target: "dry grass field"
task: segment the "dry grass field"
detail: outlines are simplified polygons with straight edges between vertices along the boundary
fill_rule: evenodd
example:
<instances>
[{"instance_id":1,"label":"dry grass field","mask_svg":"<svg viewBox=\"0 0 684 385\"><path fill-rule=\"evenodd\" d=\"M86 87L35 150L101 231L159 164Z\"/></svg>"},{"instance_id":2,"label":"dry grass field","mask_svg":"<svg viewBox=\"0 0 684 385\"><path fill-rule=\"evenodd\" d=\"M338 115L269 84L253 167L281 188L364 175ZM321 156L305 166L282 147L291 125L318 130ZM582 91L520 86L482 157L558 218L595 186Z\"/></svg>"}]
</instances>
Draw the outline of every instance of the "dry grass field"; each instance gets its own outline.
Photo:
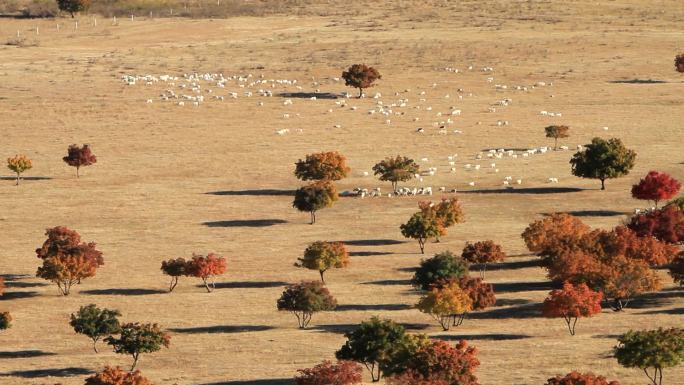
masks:
<instances>
[{"instance_id":1,"label":"dry grass field","mask_svg":"<svg viewBox=\"0 0 684 385\"><path fill-rule=\"evenodd\" d=\"M0 184L0 270L9 285L0 306L14 315L13 327L0 334L0 385L55 383L80 385L84 377L106 365L130 366L130 357L115 354L107 346L95 355L86 337L75 334L68 323L69 314L90 303L121 310L124 321L157 322L172 333L171 348L141 357L140 370L159 385L286 384L298 369L332 358L344 341L343 332L373 315L390 318L435 337L453 341L463 338L479 348L482 363L477 373L483 385L543 384L547 378L574 370L590 371L634 385L648 382L642 371L620 367L610 355L616 335L632 328L684 326L684 295L661 270L667 289L639 297L625 312L605 311L579 323L577 336L569 337L562 320L540 318L539 305L550 289L544 273L519 237L529 222L553 211L571 211L593 226L611 228L644 204L631 198L628 187L654 168L684 180L684 77L673 70L672 59L684 46L684 4L679 1L478 1L421 3L404 0L349 4L307 3L308 13L217 19L148 18L100 19L95 27L91 16L69 19L0 19L0 157L24 153L35 161L23 184L16 188L8 171ZM511 257L486 275L497 291L497 306L472 315L459 327L444 333L432 319L412 308L419 297L407 283L421 258L416 242L406 242L398 230L425 197L341 198L334 207L320 211L316 225L308 225L308 214L293 210L288 192L301 184L292 174L295 161L310 152L336 150L346 155L353 174L338 184L340 191L358 187L390 189L390 184L362 174L383 157L400 154L430 160L420 166L438 168L435 176L403 185L457 188L467 221L453 228L440 244L428 243L427 254L449 249L459 253L465 242L493 238ZM350 268L327 272L328 287L341 306L337 311L316 314L309 330L298 330L293 315L276 312L275 302L286 283L317 278L317 273L292 266L308 244L316 240L346 240L352 255ZM104 252L105 265L66 297L34 275L39 262L33 251L43 242L45 229L59 224L73 228ZM164 83L125 85L121 75L182 75L196 72L297 80L301 90L291 85L216 88L199 107L159 99L166 88L190 93ZM628 177L607 181L607 191L599 191L600 182L572 177L568 162L575 147L596 137L618 137L638 152L637 165ZM227 257L228 271L213 294L206 293L198 280L182 279L173 294L165 293L168 281L159 269L161 260L212 251ZM365 99L349 99L343 108L333 99L290 98L293 105L285 105L281 92L352 92L334 79L350 64L359 62L376 66L384 77ZM475 160L476 153L492 148L523 149L552 145L542 129L553 122L571 125L571 137L561 141L572 149L528 157ZM99 163L82 170L80 179L60 160L71 143L90 143ZM408 98L405 115L369 115L379 99L386 105ZM441 136L433 123L446 120L451 105L463 111ZM684 385L684 366L665 371L667 385ZM502 189L504 175L523 180L511 192ZM513 104L488 113L488 108L505 97ZM212 100L211 96L239 92L238 99ZM458 154L455 173L449 172L448 155ZM258 88L273 90L273 97L258 96ZM540 116L542 110L562 113L562 117ZM483 165L479 171L465 169L467 163ZM541 81L548 85L518 91Z\"/></svg>"}]
</instances>

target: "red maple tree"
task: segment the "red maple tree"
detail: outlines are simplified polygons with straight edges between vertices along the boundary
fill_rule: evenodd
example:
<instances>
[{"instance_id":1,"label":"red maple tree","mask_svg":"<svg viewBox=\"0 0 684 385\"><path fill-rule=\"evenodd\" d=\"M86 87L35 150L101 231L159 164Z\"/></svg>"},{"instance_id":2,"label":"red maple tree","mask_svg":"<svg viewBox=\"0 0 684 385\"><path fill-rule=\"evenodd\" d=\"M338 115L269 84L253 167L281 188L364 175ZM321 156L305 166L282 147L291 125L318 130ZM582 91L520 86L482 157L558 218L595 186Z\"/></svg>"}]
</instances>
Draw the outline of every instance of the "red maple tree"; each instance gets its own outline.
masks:
<instances>
[{"instance_id":1,"label":"red maple tree","mask_svg":"<svg viewBox=\"0 0 684 385\"><path fill-rule=\"evenodd\" d=\"M574 371L564 376L558 376L548 379L545 385L620 385L619 381L607 381L604 377L595 375L590 373L583 374L576 371Z\"/></svg>"},{"instance_id":2,"label":"red maple tree","mask_svg":"<svg viewBox=\"0 0 684 385\"><path fill-rule=\"evenodd\" d=\"M87 166L97 163L97 158L92 152L88 144L84 144L82 148L74 144L69 146L67 156L63 157L63 161L69 165L76 168L77 174L77 179L79 176L79 171L80 167Z\"/></svg>"},{"instance_id":3,"label":"red maple tree","mask_svg":"<svg viewBox=\"0 0 684 385\"><path fill-rule=\"evenodd\" d=\"M627 227L634 231L638 236L646 238L649 237L654 237L664 242L672 244L678 244L684 242L684 211L680 210L676 205L668 205L661 209L653 210L632 217L627 225Z\"/></svg>"},{"instance_id":4,"label":"red maple tree","mask_svg":"<svg viewBox=\"0 0 684 385\"><path fill-rule=\"evenodd\" d=\"M341 360L334 364L329 359L311 368L301 369L296 370L299 374L294 378L297 385L354 385L362 383L362 368L357 362Z\"/></svg>"},{"instance_id":5,"label":"red maple tree","mask_svg":"<svg viewBox=\"0 0 684 385\"><path fill-rule=\"evenodd\" d=\"M566 282L562 289L551 291L548 298L544 300L542 313L545 317L554 318L563 318L566 322L571 335L575 335L575 329L578 319L582 317L590 317L601 312L601 301L603 297L601 293L593 291L585 284L580 284L575 286L570 283Z\"/></svg>"},{"instance_id":6,"label":"red maple tree","mask_svg":"<svg viewBox=\"0 0 684 385\"><path fill-rule=\"evenodd\" d=\"M214 276L221 275L226 272L226 262L225 258L213 253L210 253L206 256L193 254L192 260L188 261L186 268L187 275L201 278L207 291L210 292L215 288Z\"/></svg>"},{"instance_id":7,"label":"red maple tree","mask_svg":"<svg viewBox=\"0 0 684 385\"><path fill-rule=\"evenodd\" d=\"M681 187L681 183L677 180L673 178L667 173L655 171L651 171L637 184L632 186L631 192L634 199L649 200L655 201L654 202L656 209L659 201L669 199L675 196L679 191Z\"/></svg>"}]
</instances>

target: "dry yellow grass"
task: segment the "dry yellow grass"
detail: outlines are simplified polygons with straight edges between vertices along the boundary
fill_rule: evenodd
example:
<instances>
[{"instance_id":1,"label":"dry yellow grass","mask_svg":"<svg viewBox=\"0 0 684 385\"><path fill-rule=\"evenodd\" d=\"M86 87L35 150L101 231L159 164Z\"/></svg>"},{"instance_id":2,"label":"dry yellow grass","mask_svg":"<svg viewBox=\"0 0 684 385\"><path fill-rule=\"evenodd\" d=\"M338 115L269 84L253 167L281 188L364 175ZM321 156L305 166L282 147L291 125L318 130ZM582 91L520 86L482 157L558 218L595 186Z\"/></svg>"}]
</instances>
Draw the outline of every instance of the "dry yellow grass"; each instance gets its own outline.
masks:
<instances>
[{"instance_id":1,"label":"dry yellow grass","mask_svg":"<svg viewBox=\"0 0 684 385\"><path fill-rule=\"evenodd\" d=\"M292 378L295 370L332 357L344 340L340 330L377 314L448 339L465 338L480 349L479 379L486 385L541 384L551 376L577 370L590 371L634 385L647 382L641 371L621 368L609 354L617 334L632 328L682 326L683 293L671 288L636 302L633 308L580 321L577 337L569 336L562 321L539 318L531 309L547 295L544 270L523 262L532 261L519 235L531 220L553 211L585 211L583 218L594 227L615 227L640 203L630 198L629 186L653 168L684 179L682 76L673 71L672 58L682 48L684 7L680 1L613 1L600 4L588 1L500 1L421 4L417 2L379 2L366 10L357 4L346 15L245 17L222 20L173 19L100 20L96 28L86 16L74 32L72 20L1 20L0 41L14 39L18 29L32 47L0 46L1 157L24 152L35 162L27 176L52 178L0 185L0 220L3 237L0 273L14 275L0 309L13 312L14 327L0 334L0 383L11 385L51 382L79 385L86 373L110 365L128 366L131 360L108 350L93 355L87 339L72 332L67 315L88 303L120 309L125 321L157 322L173 331L171 349L141 357L140 369L157 384L269 384L265 379ZM291 197L255 193L218 195L210 192L254 190L290 190L301 184L292 176L293 163L309 152L336 149L347 156L354 175L339 184L341 190L390 186L361 174L383 157L398 154L431 159L422 165L439 169L421 185L457 187L468 219L437 244L428 244L427 253L449 249L459 252L466 240L494 239L512 256L509 264L488 272L487 280L497 284L499 306L469 319L459 328L443 334L429 317L410 308L418 299L406 283L421 257L416 243L403 243L398 227L415 210L418 198L344 199L319 214L316 226L307 225L308 216L291 209ZM328 100L293 99L293 106L282 106L283 98L245 97L182 107L158 99L166 84L126 86L119 80L122 74L247 73L278 79L298 79L304 91L343 92L344 85L332 81L348 63L364 62L378 67L384 78L370 93L380 92L386 104L408 97L409 106L387 126L382 116L366 114L376 99L350 99L345 109ZM527 158L495 160L500 173L491 172L488 159L477 163L473 155L487 148L528 148L552 144L542 129L553 122L571 125L571 137L561 141L573 148L595 136L618 137L638 152L637 166L627 178L607 181L607 191L598 191L599 182L571 177L568 162L571 150ZM379 240L377 245L351 244L352 266L328 273L327 283L344 310L314 315L311 330L297 330L294 317L274 309L283 282L317 278L317 273L292 266L307 244L315 240ZM107 264L66 298L34 276L38 261L33 251L44 239L44 228L58 225L72 227L103 250ZM164 294L168 279L158 270L161 259L211 251L224 255L230 264L221 288L207 295L196 280L182 279L174 294ZM90 143L99 162L83 170L81 179L60 160L70 143ZM568 188L564 193L467 193L471 179L481 188L499 188L505 175L524 179L520 188ZM431 123L454 104L464 112L449 129L462 129L463 134L438 135ZM264 227L204 225L208 222L274 219L288 222ZM667 385L684 384L684 366L665 371ZM554 84L525 92L510 88L540 81ZM514 104L487 113L489 105L508 96ZM447 155L458 153L457 174L448 173ZM464 163L483 164L479 173L464 170ZM562 118L541 117L540 110L564 113ZM620 83L632 79L663 81L656 83ZM273 92L298 91L291 86L274 88ZM508 84L506 92L496 92L494 84ZM561 179L558 185L547 185L548 176ZM460 68L459 75L443 71L445 67ZM510 126L496 127L496 120L509 120ZM280 128L291 128L289 135L275 135ZM482 66L493 66L494 73L479 72ZM464 88L464 100L457 100L457 88ZM428 131L423 136L413 132L420 125ZM11 352L37 351L22 358ZM244 92L231 84L224 91Z\"/></svg>"}]
</instances>

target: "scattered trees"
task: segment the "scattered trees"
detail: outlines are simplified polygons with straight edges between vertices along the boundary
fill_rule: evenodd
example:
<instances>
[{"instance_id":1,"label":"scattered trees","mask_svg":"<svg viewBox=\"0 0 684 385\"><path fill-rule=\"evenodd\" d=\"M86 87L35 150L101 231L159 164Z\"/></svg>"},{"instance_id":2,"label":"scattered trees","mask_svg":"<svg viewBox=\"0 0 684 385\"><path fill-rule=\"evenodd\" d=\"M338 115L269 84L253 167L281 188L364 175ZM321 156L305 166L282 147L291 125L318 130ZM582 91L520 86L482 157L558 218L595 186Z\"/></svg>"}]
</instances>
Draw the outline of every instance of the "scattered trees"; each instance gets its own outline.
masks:
<instances>
[{"instance_id":1,"label":"scattered trees","mask_svg":"<svg viewBox=\"0 0 684 385\"><path fill-rule=\"evenodd\" d=\"M626 227L632 230L639 236L645 238L654 237L661 241L673 244L678 244L684 242L684 211L680 210L676 205L668 205L660 209L653 210L632 216Z\"/></svg>"},{"instance_id":2,"label":"scattered trees","mask_svg":"<svg viewBox=\"0 0 684 385\"><path fill-rule=\"evenodd\" d=\"M679 365L684 361L684 330L676 328L666 329L661 328L654 330L629 331L618 338L618 344L614 349L614 355L621 365L628 368L639 368L643 370L653 385L662 385L663 369Z\"/></svg>"},{"instance_id":3,"label":"scattered trees","mask_svg":"<svg viewBox=\"0 0 684 385\"><path fill-rule=\"evenodd\" d=\"M436 237L440 235L440 224L434 216L426 215L421 212L418 212L413 214L407 223L400 225L400 229L403 236L407 238L415 239L417 240L422 254L424 254L425 243L428 239Z\"/></svg>"},{"instance_id":4,"label":"scattered trees","mask_svg":"<svg viewBox=\"0 0 684 385\"><path fill-rule=\"evenodd\" d=\"M114 348L115 353L132 355L133 359L133 363L130 370L133 371L137 364L140 354L145 353L150 353L158 351L163 347L169 348L171 336L165 332L156 324L127 323L121 326L120 337L109 336L104 340Z\"/></svg>"},{"instance_id":5,"label":"scattered trees","mask_svg":"<svg viewBox=\"0 0 684 385\"><path fill-rule=\"evenodd\" d=\"M675 57L674 63L676 71L681 72L679 73L684 73L684 53L682 54L680 54Z\"/></svg>"},{"instance_id":6,"label":"scattered trees","mask_svg":"<svg viewBox=\"0 0 684 385\"><path fill-rule=\"evenodd\" d=\"M129 372L121 369L118 367L114 368L106 366L104 370L90 377L86 378L85 385L153 385L147 378L143 377L139 370Z\"/></svg>"},{"instance_id":7,"label":"scattered trees","mask_svg":"<svg viewBox=\"0 0 684 385\"><path fill-rule=\"evenodd\" d=\"M60 10L65 12L69 12L73 19L75 13L85 11L90 7L92 0L57 0L57 3Z\"/></svg>"},{"instance_id":8,"label":"scattered trees","mask_svg":"<svg viewBox=\"0 0 684 385\"><path fill-rule=\"evenodd\" d=\"M296 177L302 180L326 180L335 181L346 177L351 170L346 164L346 158L337 152L322 152L307 155L305 160L299 160L295 163L296 167L294 172Z\"/></svg>"},{"instance_id":9,"label":"scattered trees","mask_svg":"<svg viewBox=\"0 0 684 385\"><path fill-rule=\"evenodd\" d=\"M121 328L118 318L122 314L117 310L112 310L104 308L100 309L94 303L86 306L82 306L76 314L71 314L71 319L70 324L76 333L85 335L92 339L94 352L98 353L96 342L103 337L110 336L119 332Z\"/></svg>"},{"instance_id":10,"label":"scattered trees","mask_svg":"<svg viewBox=\"0 0 684 385\"><path fill-rule=\"evenodd\" d=\"M482 278L476 278L465 276L459 279L458 283L461 288L470 298L472 302L472 311L483 310L496 304L496 299L493 285L483 282ZM453 326L460 326L468 312L463 312L459 318L457 314L452 315L453 317Z\"/></svg>"},{"instance_id":11,"label":"scattered trees","mask_svg":"<svg viewBox=\"0 0 684 385\"><path fill-rule=\"evenodd\" d=\"M183 258L172 259L166 261L162 261L161 268L164 274L169 275L171 279L169 286L169 292L172 292L175 287L177 286L179 278L182 276L188 276L187 266L188 268L188 262Z\"/></svg>"},{"instance_id":12,"label":"scattered trees","mask_svg":"<svg viewBox=\"0 0 684 385\"><path fill-rule=\"evenodd\" d=\"M311 216L311 220L310 224L314 224L316 220L316 211L324 208L333 206L338 199L338 196L336 188L333 183L326 181L320 181L300 188L296 190L293 203L293 207L304 212L309 212Z\"/></svg>"},{"instance_id":13,"label":"scattered trees","mask_svg":"<svg viewBox=\"0 0 684 385\"><path fill-rule=\"evenodd\" d=\"M601 312L601 308L602 294L591 290L586 284L573 285L567 281L562 289L551 291L548 298L545 299L542 312L545 317L556 318L562 318L566 321L570 334L574 336L576 324L580 317L590 317Z\"/></svg>"},{"instance_id":14,"label":"scattered trees","mask_svg":"<svg viewBox=\"0 0 684 385\"><path fill-rule=\"evenodd\" d=\"M104 264L102 253L96 249L96 244L81 242L81 237L77 232L61 226L46 230L47 239L40 248L36 249L37 257L43 260L43 265L37 269L37 277L51 281L57 284L58 288L63 295L68 295L73 284L80 283L82 279L94 276L98 267Z\"/></svg>"},{"instance_id":15,"label":"scattered trees","mask_svg":"<svg viewBox=\"0 0 684 385\"><path fill-rule=\"evenodd\" d=\"M342 360L350 360L358 362L364 365L370 371L373 382L378 382L383 373L387 374L395 357L411 340L407 335L404 328L390 320L382 320L377 317L374 317L369 320L361 323L358 328L345 334L347 341L336 353L336 358Z\"/></svg>"},{"instance_id":16,"label":"scattered trees","mask_svg":"<svg viewBox=\"0 0 684 385\"><path fill-rule=\"evenodd\" d=\"M9 312L4 312L0 313L0 330L5 330L11 327L11 324L12 318Z\"/></svg>"},{"instance_id":17,"label":"scattered trees","mask_svg":"<svg viewBox=\"0 0 684 385\"><path fill-rule=\"evenodd\" d=\"M450 199L443 199L436 204L429 201L423 201L418 204L419 208L424 216L435 218L439 229L439 234L436 238L436 241L439 242L439 237L447 234L446 229L460 223L465 221L463 210L458 199L454 197Z\"/></svg>"},{"instance_id":18,"label":"scattered trees","mask_svg":"<svg viewBox=\"0 0 684 385\"><path fill-rule=\"evenodd\" d=\"M345 268L350 262L349 256L345 246L342 242L334 242L316 241L308 246L304 252L303 258L298 258L299 262L294 265L298 267L304 267L312 270L316 270L320 273L321 281L325 284L324 273L331 268Z\"/></svg>"},{"instance_id":19,"label":"scattered trees","mask_svg":"<svg viewBox=\"0 0 684 385\"><path fill-rule=\"evenodd\" d=\"M545 127L546 138L554 138L554 150L558 149L557 148L557 142L559 138L565 138L569 137L569 127L565 125L553 125Z\"/></svg>"},{"instance_id":20,"label":"scattered trees","mask_svg":"<svg viewBox=\"0 0 684 385\"><path fill-rule=\"evenodd\" d=\"M607 140L598 137L592 139L591 143L586 145L585 150L577 152L570 161L573 175L584 178L599 179L601 182L601 190L605 190L605 180L627 175L634 165L636 157L636 152L625 147L620 139L614 138Z\"/></svg>"},{"instance_id":21,"label":"scattered trees","mask_svg":"<svg viewBox=\"0 0 684 385\"><path fill-rule=\"evenodd\" d=\"M638 184L633 185L631 191L632 195L635 199L648 200L653 200L656 209L659 201L673 198L679 191L681 187L681 183L666 173L654 171L650 171Z\"/></svg>"},{"instance_id":22,"label":"scattered trees","mask_svg":"<svg viewBox=\"0 0 684 385\"><path fill-rule=\"evenodd\" d=\"M564 376L557 376L553 378L548 379L545 385L620 385L619 381L607 381L604 377L595 375L590 373L581 373L574 371Z\"/></svg>"},{"instance_id":23,"label":"scattered trees","mask_svg":"<svg viewBox=\"0 0 684 385\"><path fill-rule=\"evenodd\" d=\"M363 91L363 89L368 88L373 86L375 81L381 78L381 74L374 68L365 64L354 64L342 73L342 77L345 81L345 85L359 90L359 98L361 98Z\"/></svg>"},{"instance_id":24,"label":"scattered trees","mask_svg":"<svg viewBox=\"0 0 684 385\"><path fill-rule=\"evenodd\" d=\"M81 147L74 144L69 146L67 156L63 157L63 161L69 165L76 168L77 174L77 179L79 176L79 171L80 167L88 166L96 163L97 159L90 149L89 145L85 144Z\"/></svg>"},{"instance_id":25,"label":"scattered trees","mask_svg":"<svg viewBox=\"0 0 684 385\"><path fill-rule=\"evenodd\" d=\"M419 345L416 351L409 355L404 364L401 372L388 378L388 385L480 385L474 373L480 363L477 357L477 348L469 347L466 341L461 340L454 346L445 341L437 340L432 340Z\"/></svg>"},{"instance_id":26,"label":"scattered trees","mask_svg":"<svg viewBox=\"0 0 684 385\"><path fill-rule=\"evenodd\" d=\"M421 260L419 267L417 268L411 281L412 285L423 290L428 290L436 284L454 279L458 279L467 275L468 269L468 265L463 259L459 258L449 251L444 251L430 258Z\"/></svg>"},{"instance_id":27,"label":"scattered trees","mask_svg":"<svg viewBox=\"0 0 684 385\"><path fill-rule=\"evenodd\" d=\"M388 157L374 165L372 169L375 175L378 175L381 181L391 181L393 191L397 191L397 184L401 181L407 181L413 178L415 174L419 173L419 165L414 160L404 156L397 155L396 158Z\"/></svg>"},{"instance_id":28,"label":"scattered trees","mask_svg":"<svg viewBox=\"0 0 684 385\"><path fill-rule=\"evenodd\" d=\"M193 254L192 260L188 261L185 268L187 275L196 277L202 279L204 285L207 291L210 292L215 289L215 282L214 280L216 276L224 274L226 271L226 262L225 258L213 253L209 253L208 255L204 256L196 254Z\"/></svg>"},{"instance_id":29,"label":"scattered trees","mask_svg":"<svg viewBox=\"0 0 684 385\"><path fill-rule=\"evenodd\" d=\"M330 311L335 309L337 305L336 301L322 282L316 281L302 281L301 283L288 285L277 302L277 309L280 311L290 311L296 316L300 329L305 329L308 325L314 313L321 311Z\"/></svg>"},{"instance_id":30,"label":"scattered trees","mask_svg":"<svg viewBox=\"0 0 684 385\"><path fill-rule=\"evenodd\" d=\"M422 312L430 315L437 320L442 327L444 331L448 331L452 323L452 317L465 314L473 309L473 303L470 295L461 288L458 281L454 280L434 287L420 299L415 307Z\"/></svg>"},{"instance_id":31,"label":"scattered trees","mask_svg":"<svg viewBox=\"0 0 684 385\"><path fill-rule=\"evenodd\" d=\"M487 264L490 263L501 262L506 258L506 254L502 250L501 246L489 240L473 243L467 242L462 252L462 258L467 262L481 265L480 275L484 280Z\"/></svg>"},{"instance_id":32,"label":"scattered trees","mask_svg":"<svg viewBox=\"0 0 684 385\"><path fill-rule=\"evenodd\" d=\"M32 168L33 165L31 160L25 155L15 155L15 156L7 159L7 168L16 174L16 185L19 185L20 178L22 173Z\"/></svg>"},{"instance_id":33,"label":"scattered trees","mask_svg":"<svg viewBox=\"0 0 684 385\"><path fill-rule=\"evenodd\" d=\"M325 359L322 363L318 364L311 368L301 369L296 370L299 373L295 378L296 385L356 385L362 383L362 367L353 361L339 361L335 363Z\"/></svg>"}]
</instances>

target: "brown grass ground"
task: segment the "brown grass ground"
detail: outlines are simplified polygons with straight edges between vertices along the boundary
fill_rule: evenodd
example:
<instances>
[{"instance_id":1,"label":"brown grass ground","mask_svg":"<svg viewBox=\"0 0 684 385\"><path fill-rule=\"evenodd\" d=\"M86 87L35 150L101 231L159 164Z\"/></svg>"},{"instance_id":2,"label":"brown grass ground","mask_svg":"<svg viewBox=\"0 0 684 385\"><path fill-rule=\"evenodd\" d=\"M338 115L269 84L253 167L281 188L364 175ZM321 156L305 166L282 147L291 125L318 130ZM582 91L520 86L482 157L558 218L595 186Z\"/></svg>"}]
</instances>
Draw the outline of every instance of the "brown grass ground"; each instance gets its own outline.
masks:
<instances>
[{"instance_id":1,"label":"brown grass ground","mask_svg":"<svg viewBox=\"0 0 684 385\"><path fill-rule=\"evenodd\" d=\"M617 334L632 328L682 326L683 292L671 289L647 296L622 313L607 312L579 324L577 337L569 337L561 320L540 319L534 308L546 295L544 271L533 265L519 235L530 221L552 211L579 211L592 226L609 227L619 224L633 208L644 206L630 197L629 186L650 169L664 170L684 180L682 77L673 71L672 58L682 48L684 8L680 1L615 1L604 4L586 1L467 2L457 5L377 4L370 9L350 9L351 16L236 18L224 20L144 19L101 22L94 28L86 16L75 33L70 20L1 20L0 36L10 41L19 29L30 47L0 46L0 105L3 157L26 152L36 164L27 175L52 178L26 181L18 188L6 179L0 187L0 215L3 237L0 272L15 276L0 306L15 315L14 327L0 334L0 383L9 385L59 381L67 385L81 384L84 373L101 369L105 364L127 366L131 361L104 348L95 356L86 338L72 333L67 316L81 305L92 303L121 310L125 321L157 322L174 331L171 349L141 357L140 369L158 384L228 384L238 381L291 378L295 370L332 357L344 340L340 331L375 314L415 325L422 331L451 340L465 338L480 349L480 381L486 385L541 384L549 377L574 370L591 371L632 384L647 383L640 370L621 368L609 354ZM307 225L307 215L292 210L289 196L207 194L211 192L294 188L300 184L292 175L293 162L311 151L338 150L347 155L354 175L340 183L340 188L390 186L363 175L379 158L399 154L431 159L425 166L439 167L437 175L421 184L468 190L467 181L477 181L477 188L499 188L504 175L523 178L520 188L568 188L580 191L540 193L459 193L468 218L438 244L428 244L427 253L448 249L459 251L467 240L494 239L513 257L486 277L498 287L499 306L467 319L463 326L444 334L429 317L409 308L418 299L405 282L421 258L416 243L403 243L398 227L416 208L417 198L341 199L334 208L321 211L316 226ZM198 71L297 79L306 91L344 92L344 85L329 80L354 61L377 65L384 78L370 93L381 92L386 104L408 97L410 106L388 126L382 117L366 115L375 99L348 100L360 109L338 108L332 100L294 99L294 106L282 106L283 98L242 97L185 108L157 100L164 84L124 86L118 78L124 74L180 74ZM570 124L572 136L562 142L573 147L596 136L618 137L640 154L630 176L607 182L608 191L598 191L599 182L571 177L568 162L572 152L560 151L530 158L496 160L499 175L489 170L489 160L476 162L473 155L485 148L526 148L551 144L543 135L543 126L554 123ZM318 274L291 266L308 243L315 240L370 240L349 246L356 253L348 270L328 272L329 287L345 310L315 315L310 330L296 330L294 317L274 310L282 283L316 278ZM71 226L105 251L106 265L66 298L34 276L38 262L33 251L44 239L44 228L57 225ZM183 279L174 294L157 293L168 285L159 268L161 259L211 251L227 256L230 268L217 292L207 295L195 280ZM84 170L80 179L60 159L70 143L90 143L100 160ZM465 133L440 136L430 123L454 104L464 111L452 127ZM204 222L281 219L288 222L265 227L207 226ZM684 384L684 367L665 370L667 384ZM538 81L554 82L526 93L512 90L510 85L531 85ZM487 106L508 96L514 104L489 114ZM457 174L448 173L447 155L459 153ZM539 110L563 112L563 118L540 117ZM483 164L480 173L464 171L464 163ZM474 95L456 101L458 87ZM619 83L634 79L663 81L656 83ZM495 92L493 84L508 84L507 92ZM496 68L492 75L478 71L484 65ZM463 70L458 75L441 70L449 66ZM433 106L433 112L413 109L414 105ZM291 128L290 135L274 135L279 128ZM495 126L498 119L511 121L510 127ZM558 186L545 183L551 176L560 178ZM424 136L413 133L418 126L427 128ZM229 85L225 91L245 91ZM296 91L292 86L273 91Z\"/></svg>"}]
</instances>

